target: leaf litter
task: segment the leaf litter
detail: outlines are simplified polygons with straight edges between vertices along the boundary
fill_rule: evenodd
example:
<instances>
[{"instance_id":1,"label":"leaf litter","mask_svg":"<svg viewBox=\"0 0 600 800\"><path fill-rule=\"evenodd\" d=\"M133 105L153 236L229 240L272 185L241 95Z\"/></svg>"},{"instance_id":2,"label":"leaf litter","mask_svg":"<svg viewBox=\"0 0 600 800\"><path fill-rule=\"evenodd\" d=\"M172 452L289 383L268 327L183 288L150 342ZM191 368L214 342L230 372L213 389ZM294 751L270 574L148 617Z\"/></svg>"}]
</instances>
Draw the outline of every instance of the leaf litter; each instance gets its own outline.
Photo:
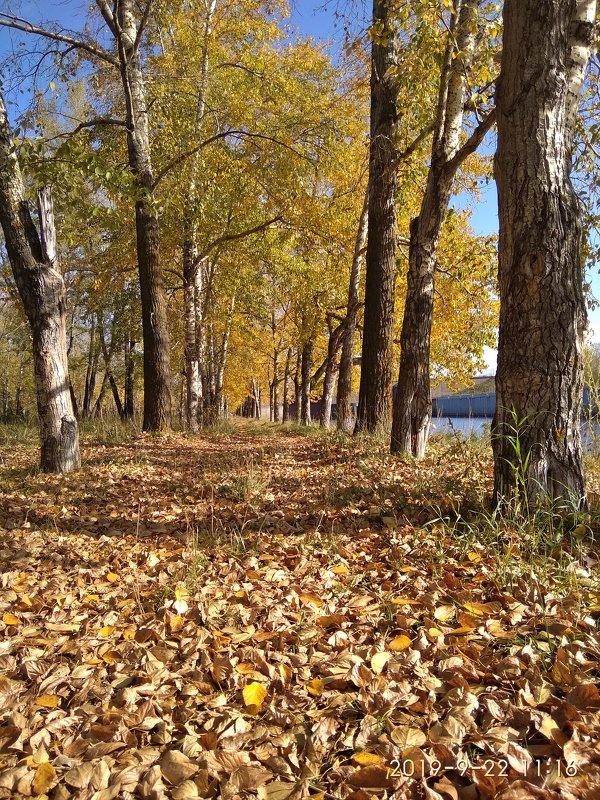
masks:
<instances>
[{"instance_id":1,"label":"leaf litter","mask_svg":"<svg viewBox=\"0 0 600 800\"><path fill-rule=\"evenodd\" d=\"M89 445L83 470L67 476L46 476L33 471L35 452L23 448L4 453L0 559L0 798L45 797L60 800L235 798L425 798L429 800L600 798L599 601L593 547L574 555L573 583L519 563L519 552L502 569L485 547L459 541L441 524L429 525L432 499L448 508L490 479L487 457L475 454L466 470L463 451L437 449L424 465L395 460L369 445L287 433L262 435L242 430L228 436L141 438L118 446Z\"/></svg>"}]
</instances>

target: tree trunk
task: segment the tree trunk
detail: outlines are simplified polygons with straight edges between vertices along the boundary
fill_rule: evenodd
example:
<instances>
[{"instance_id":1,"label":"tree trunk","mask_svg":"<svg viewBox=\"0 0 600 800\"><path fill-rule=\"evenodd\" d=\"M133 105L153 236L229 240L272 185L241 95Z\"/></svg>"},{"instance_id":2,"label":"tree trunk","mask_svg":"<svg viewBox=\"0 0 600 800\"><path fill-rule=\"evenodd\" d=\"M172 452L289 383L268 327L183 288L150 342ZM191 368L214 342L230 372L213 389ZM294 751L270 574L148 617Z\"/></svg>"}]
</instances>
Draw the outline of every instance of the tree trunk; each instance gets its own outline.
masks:
<instances>
[{"instance_id":1,"label":"tree trunk","mask_svg":"<svg viewBox=\"0 0 600 800\"><path fill-rule=\"evenodd\" d=\"M338 370L338 366L336 362L338 349L334 341L334 337L330 334L328 345L328 359L325 373L322 396L320 414L320 427L327 428L330 426L331 418L331 412L336 381Z\"/></svg>"},{"instance_id":2,"label":"tree trunk","mask_svg":"<svg viewBox=\"0 0 600 800\"><path fill-rule=\"evenodd\" d=\"M92 315L90 331L90 336L84 393L82 412L83 418L87 419L91 416L99 354L99 350L96 346L95 337L95 316Z\"/></svg>"},{"instance_id":3,"label":"tree trunk","mask_svg":"<svg viewBox=\"0 0 600 800\"><path fill-rule=\"evenodd\" d=\"M117 35L121 77L124 90L127 119L127 138L129 166L133 174L138 195L135 206L137 250L142 316L144 355L144 431L158 431L168 429L170 425L171 406L168 327L166 312L166 299L159 253L159 224L155 206L145 82L137 39L138 28L135 19L132 0L120 0L118 19L120 31Z\"/></svg>"},{"instance_id":4,"label":"tree trunk","mask_svg":"<svg viewBox=\"0 0 600 800\"><path fill-rule=\"evenodd\" d=\"M287 423L289 420L289 412L290 398L289 394L290 388L290 370L291 364L292 348L288 348L285 365L283 388L283 402L282 419L283 423Z\"/></svg>"},{"instance_id":5,"label":"tree trunk","mask_svg":"<svg viewBox=\"0 0 600 800\"><path fill-rule=\"evenodd\" d=\"M300 421L302 425L308 426L311 422L311 411L310 407L311 391L311 374L313 346L313 341L309 340L305 344L302 350L301 363L301 412Z\"/></svg>"},{"instance_id":6,"label":"tree trunk","mask_svg":"<svg viewBox=\"0 0 600 800\"><path fill-rule=\"evenodd\" d=\"M186 419L187 427L190 432L197 432L199 423L200 373L199 369L196 312L196 279L198 268L195 249L191 241L185 240L183 247L183 281L184 303L185 353L186 399Z\"/></svg>"},{"instance_id":7,"label":"tree trunk","mask_svg":"<svg viewBox=\"0 0 600 800\"><path fill-rule=\"evenodd\" d=\"M133 419L135 411L135 400L134 398L135 384L134 380L135 368L134 354L136 341L127 338L125 345L125 371L124 394L124 415L125 419Z\"/></svg>"},{"instance_id":8,"label":"tree trunk","mask_svg":"<svg viewBox=\"0 0 600 800\"><path fill-rule=\"evenodd\" d=\"M112 364L111 364L114 347L114 317L113 320L113 332L111 336L111 342L110 347L107 346L104 331L104 323L101 315L98 316L98 335L102 351L105 364L105 376L111 389L116 409L120 419L124 419L124 409L120 398L118 386L112 370Z\"/></svg>"},{"instance_id":9,"label":"tree trunk","mask_svg":"<svg viewBox=\"0 0 600 800\"><path fill-rule=\"evenodd\" d=\"M371 60L371 101L369 179L368 237L366 257L366 276L364 322L359 400L356 431L366 430L372 432L381 427L388 428L390 421L393 348L394 302L396 274L396 194L397 178L395 145L398 121L398 80L394 73L397 62L398 35L394 20L395 12L389 0L374 0L373 22L381 27L381 39L373 41Z\"/></svg>"},{"instance_id":10,"label":"tree trunk","mask_svg":"<svg viewBox=\"0 0 600 800\"><path fill-rule=\"evenodd\" d=\"M359 294L361 269L367 237L368 219L368 192L367 190L359 222L353 257L348 293L347 310L342 342L338 378L337 401L337 429L346 433L350 433L354 423L351 406L352 384L352 378L354 363L354 348L356 327L359 307Z\"/></svg>"},{"instance_id":11,"label":"tree trunk","mask_svg":"<svg viewBox=\"0 0 600 800\"><path fill-rule=\"evenodd\" d=\"M40 427L41 451L40 465L43 471L66 473L80 466L78 428L70 397L66 339L66 294L64 282L58 268L51 197L48 188L39 192L39 213L41 236L37 232L27 205L20 169L14 149L4 101L0 95L0 221L13 274L31 330L37 404Z\"/></svg>"},{"instance_id":12,"label":"tree trunk","mask_svg":"<svg viewBox=\"0 0 600 800\"><path fill-rule=\"evenodd\" d=\"M337 362L339 350L342 342L342 338L346 323L345 319L337 328L333 329L333 321L330 315L328 319L329 334L327 355L325 360L323 389L319 419L320 427L329 428L331 420L331 412L335 387L338 371L338 364Z\"/></svg>"},{"instance_id":13,"label":"tree trunk","mask_svg":"<svg viewBox=\"0 0 600 800\"><path fill-rule=\"evenodd\" d=\"M586 316L583 286L581 209L570 179L575 122L583 77L594 39L595 0L576 3L559 0L506 0L504 11L504 44L498 93L498 148L495 160L495 175L498 187L500 230L499 245L499 283L501 303L496 387L497 409L493 424L494 497L497 503L515 495L532 504L547 498L578 507L586 504L580 434L582 391L582 350Z\"/></svg>"},{"instance_id":14,"label":"tree trunk","mask_svg":"<svg viewBox=\"0 0 600 800\"><path fill-rule=\"evenodd\" d=\"M102 417L102 407L103 403L106 393L108 385L108 372L105 368L103 379L99 393L94 406L93 414L93 418L97 419Z\"/></svg>"},{"instance_id":15,"label":"tree trunk","mask_svg":"<svg viewBox=\"0 0 600 800\"><path fill-rule=\"evenodd\" d=\"M296 368L294 376L295 396L295 402L296 406L295 413L295 422L300 423L301 419L301 409L302 401L301 397L302 377L302 348L298 347L296 362Z\"/></svg>"},{"instance_id":16,"label":"tree trunk","mask_svg":"<svg viewBox=\"0 0 600 800\"><path fill-rule=\"evenodd\" d=\"M469 146L459 151L465 104L469 87L469 77L478 37L480 0L454 0L454 7L449 28L447 45L442 70L430 165L419 216L411 221L406 296L402 326L400 368L394 404L391 451L424 457L431 419L430 374L430 347L434 305L434 290L437 248L458 168L472 149L474 141L472 136ZM485 132L481 127L477 129L477 141L483 138ZM493 117L485 120L487 130Z\"/></svg>"},{"instance_id":17,"label":"tree trunk","mask_svg":"<svg viewBox=\"0 0 600 800\"><path fill-rule=\"evenodd\" d=\"M197 225L194 216L197 204L197 179L201 164L201 155L199 151L191 157L189 178L188 203L184 213L183 228L183 263L184 285L186 384L186 414L188 429L194 433L203 422L202 381L200 371L201 345L199 339L201 332L198 322L198 308L201 301L202 278L201 273L202 266L198 259ZM206 108L206 97L208 78L209 55L208 49L211 24L217 0L209 0L206 6L206 14L204 22L201 57L201 66L196 107L195 132L196 139L200 140Z\"/></svg>"},{"instance_id":18,"label":"tree trunk","mask_svg":"<svg viewBox=\"0 0 600 800\"><path fill-rule=\"evenodd\" d=\"M225 329L222 335L221 345L218 351L215 372L215 406L218 418L224 417L225 401L223 392L224 386L224 377L227 360L230 337L236 301L236 291L234 290L230 303L230 307L228 312Z\"/></svg>"}]
</instances>

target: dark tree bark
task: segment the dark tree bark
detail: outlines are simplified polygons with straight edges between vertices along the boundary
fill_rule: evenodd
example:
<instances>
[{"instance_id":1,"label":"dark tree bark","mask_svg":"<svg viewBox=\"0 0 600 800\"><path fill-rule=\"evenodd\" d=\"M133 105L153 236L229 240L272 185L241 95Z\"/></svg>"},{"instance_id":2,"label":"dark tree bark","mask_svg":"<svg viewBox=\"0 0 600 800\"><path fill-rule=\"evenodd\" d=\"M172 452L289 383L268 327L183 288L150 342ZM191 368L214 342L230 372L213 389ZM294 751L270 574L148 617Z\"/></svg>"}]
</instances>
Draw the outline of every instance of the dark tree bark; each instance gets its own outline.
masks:
<instances>
[{"instance_id":1,"label":"dark tree bark","mask_svg":"<svg viewBox=\"0 0 600 800\"><path fill-rule=\"evenodd\" d=\"M105 336L103 320L101 314L98 317L98 336L105 364L105 376L111 389L116 409L120 419L124 419L124 409L121 400L117 383L112 370L112 357L114 349L114 317L113 320L113 331L110 345L107 345Z\"/></svg>"},{"instance_id":2,"label":"dark tree bark","mask_svg":"<svg viewBox=\"0 0 600 800\"><path fill-rule=\"evenodd\" d=\"M287 423L289 419L290 391L290 370L291 364L292 348L288 348L285 365L283 384L283 402L282 419L283 423Z\"/></svg>"},{"instance_id":3,"label":"dark tree bark","mask_svg":"<svg viewBox=\"0 0 600 800\"><path fill-rule=\"evenodd\" d=\"M497 412L493 424L493 442L496 503L515 495L532 504L547 498L581 506L586 503L579 427L582 397L582 345L586 319L581 244L581 209L570 179L572 147L581 88L594 37L596 0L506 0L504 8L504 44L497 100L498 146L495 162L500 218L499 261L500 314L498 367L496 379Z\"/></svg>"},{"instance_id":4,"label":"dark tree bark","mask_svg":"<svg viewBox=\"0 0 600 800\"><path fill-rule=\"evenodd\" d=\"M398 84L393 68L397 66L398 33L395 26L393 4L388 0L374 0L373 23L382 27L381 35L373 41L371 59L371 97L368 228L364 321L358 413L355 430L373 432L380 428L387 428L391 420L391 397L395 282L396 278L396 193L397 179L395 143L399 118L398 101Z\"/></svg>"},{"instance_id":5,"label":"dark tree bark","mask_svg":"<svg viewBox=\"0 0 600 800\"><path fill-rule=\"evenodd\" d=\"M124 394L124 419L133 419L135 411L135 402L134 395L135 385L134 381L135 371L135 364L134 355L136 342L128 338L125 344L125 371Z\"/></svg>"},{"instance_id":6,"label":"dark tree bark","mask_svg":"<svg viewBox=\"0 0 600 800\"><path fill-rule=\"evenodd\" d=\"M49 189L39 192L40 236L31 217L25 195L20 169L14 148L3 98L0 95L0 221L14 278L31 329L37 405L40 428L41 452L40 464L43 471L66 473L80 466L78 428L70 397L66 337L66 294L64 282L58 267L52 205Z\"/></svg>"},{"instance_id":7,"label":"dark tree bark","mask_svg":"<svg viewBox=\"0 0 600 800\"><path fill-rule=\"evenodd\" d=\"M82 410L82 416L87 419L91 417L93 400L99 356L99 350L96 345L95 336L95 316L92 315L92 319L90 329L90 337L84 394Z\"/></svg>"},{"instance_id":8,"label":"dark tree bark","mask_svg":"<svg viewBox=\"0 0 600 800\"><path fill-rule=\"evenodd\" d=\"M353 257L348 293L348 298L344 332L342 336L341 354L339 366L337 396L337 416L336 423L337 429L346 433L350 433L354 422L351 407L352 383L352 376L354 364L354 355L355 337L358 313L360 305L359 299L360 277L367 236L368 218L368 193L367 191L360 218Z\"/></svg>"},{"instance_id":9,"label":"dark tree bark","mask_svg":"<svg viewBox=\"0 0 600 800\"><path fill-rule=\"evenodd\" d=\"M300 421L302 425L308 426L311 422L311 411L310 407L311 387L311 372L312 364L313 344L313 340L308 340L304 345L302 349L301 362L301 387L300 392L301 404Z\"/></svg>"},{"instance_id":10,"label":"dark tree bark","mask_svg":"<svg viewBox=\"0 0 600 800\"><path fill-rule=\"evenodd\" d=\"M469 78L480 27L486 21L479 13L480 0L455 0L441 77L429 172L419 215L411 222L406 296L401 335L401 352L398 382L394 405L391 451L424 457L431 419L430 372L430 347L433 318L437 246L451 195L456 174L462 163L479 145L493 123L494 115L490 113L461 148L460 137L463 126L464 108L469 88Z\"/></svg>"}]
</instances>

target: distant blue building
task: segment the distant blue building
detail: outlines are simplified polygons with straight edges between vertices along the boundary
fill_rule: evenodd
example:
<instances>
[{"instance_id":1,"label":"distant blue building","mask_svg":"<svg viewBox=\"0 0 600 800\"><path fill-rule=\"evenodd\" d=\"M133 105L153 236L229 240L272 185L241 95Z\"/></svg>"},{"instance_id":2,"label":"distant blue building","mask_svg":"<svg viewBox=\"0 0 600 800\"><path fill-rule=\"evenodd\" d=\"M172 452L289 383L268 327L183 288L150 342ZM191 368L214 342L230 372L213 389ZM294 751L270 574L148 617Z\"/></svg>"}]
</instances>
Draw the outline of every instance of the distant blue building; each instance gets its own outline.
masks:
<instances>
[{"instance_id":1,"label":"distant blue building","mask_svg":"<svg viewBox=\"0 0 600 800\"><path fill-rule=\"evenodd\" d=\"M466 417L493 418L496 408L496 396L495 392L474 394L458 394L436 397L432 399L432 417ZM593 401L591 397L589 387L584 386L583 393L583 411L587 414L597 415L599 410L597 405Z\"/></svg>"}]
</instances>

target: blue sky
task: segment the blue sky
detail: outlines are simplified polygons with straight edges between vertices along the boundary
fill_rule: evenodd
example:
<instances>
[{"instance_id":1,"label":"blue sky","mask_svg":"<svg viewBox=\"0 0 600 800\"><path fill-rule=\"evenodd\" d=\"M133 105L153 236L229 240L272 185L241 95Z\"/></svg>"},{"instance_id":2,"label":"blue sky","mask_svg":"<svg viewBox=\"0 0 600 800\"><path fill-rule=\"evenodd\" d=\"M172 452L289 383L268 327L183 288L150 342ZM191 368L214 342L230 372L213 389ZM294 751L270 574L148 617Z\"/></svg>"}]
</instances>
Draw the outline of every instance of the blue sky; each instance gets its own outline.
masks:
<instances>
[{"instance_id":1,"label":"blue sky","mask_svg":"<svg viewBox=\"0 0 600 800\"><path fill-rule=\"evenodd\" d=\"M344 6L335 0L325 5L323 0L293 0L290 25L300 33L329 43L332 53L341 45L344 33L342 21L336 19L335 8ZM89 4L83 0L7 0L1 1L4 8L9 7L11 11L35 22L51 19L67 27L78 29ZM471 223L477 234L485 235L497 232L498 227L496 185L492 182L488 185L481 188L481 200L475 204L464 196L455 199L455 205L462 207L469 205L472 211ZM6 57L21 39L27 41L27 34L0 27L0 59ZM600 308L590 311L589 317L591 338L595 341L600 340ZM600 280L597 267L590 276L593 291L596 296L600 297ZM495 363L495 351L490 351L485 355L491 368ZM26 98L18 98L19 106ZM488 152L494 147L491 140Z\"/></svg>"}]
</instances>

